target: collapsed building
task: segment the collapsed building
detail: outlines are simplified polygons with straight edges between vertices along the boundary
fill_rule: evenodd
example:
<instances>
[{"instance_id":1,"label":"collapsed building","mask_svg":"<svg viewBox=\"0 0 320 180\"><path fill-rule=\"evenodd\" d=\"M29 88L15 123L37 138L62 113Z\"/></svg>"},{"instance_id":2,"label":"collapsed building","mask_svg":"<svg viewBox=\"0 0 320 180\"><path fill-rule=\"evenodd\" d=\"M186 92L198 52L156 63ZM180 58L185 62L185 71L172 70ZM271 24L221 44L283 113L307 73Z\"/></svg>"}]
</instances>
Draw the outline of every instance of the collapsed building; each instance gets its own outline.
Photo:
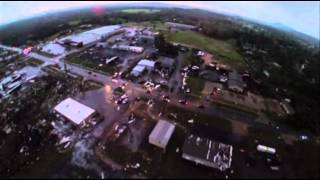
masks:
<instances>
[{"instance_id":1,"label":"collapsed building","mask_svg":"<svg viewBox=\"0 0 320 180\"><path fill-rule=\"evenodd\" d=\"M214 168L221 170L219 171L224 171L229 168L231 167L232 157L233 148L231 145L227 145L222 143L216 142L208 138L203 138L192 134L187 137L187 138L184 143L182 157L187 160L195 162L195 163Z\"/></svg>"}]
</instances>

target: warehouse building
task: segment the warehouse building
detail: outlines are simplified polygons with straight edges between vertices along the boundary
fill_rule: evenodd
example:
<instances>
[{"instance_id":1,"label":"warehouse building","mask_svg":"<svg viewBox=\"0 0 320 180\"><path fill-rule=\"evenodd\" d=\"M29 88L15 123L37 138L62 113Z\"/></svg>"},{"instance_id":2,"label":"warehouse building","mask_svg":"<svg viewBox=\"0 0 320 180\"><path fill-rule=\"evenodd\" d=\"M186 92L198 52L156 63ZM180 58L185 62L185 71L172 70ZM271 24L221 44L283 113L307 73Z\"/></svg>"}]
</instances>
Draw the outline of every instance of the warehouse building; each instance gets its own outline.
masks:
<instances>
[{"instance_id":1,"label":"warehouse building","mask_svg":"<svg viewBox=\"0 0 320 180\"><path fill-rule=\"evenodd\" d=\"M184 143L182 157L187 160L195 162L195 163L214 168L218 169L221 171L223 171L231 167L232 155L233 148L231 145L227 145L222 143L216 142L210 139L206 138L203 138L192 134L187 137L187 138Z\"/></svg>"},{"instance_id":2,"label":"warehouse building","mask_svg":"<svg viewBox=\"0 0 320 180\"><path fill-rule=\"evenodd\" d=\"M165 151L167 145L173 133L175 128L175 124L169 122L164 120L159 120L149 136L149 143L161 148Z\"/></svg>"},{"instance_id":3,"label":"warehouse building","mask_svg":"<svg viewBox=\"0 0 320 180\"><path fill-rule=\"evenodd\" d=\"M63 38L58 41L61 44L68 44L72 46L81 47L94 42L97 41L98 41L111 36L115 34L123 32L120 25L112 25L110 26L105 26L88 31L83 32L78 34L74 34Z\"/></svg>"},{"instance_id":4,"label":"warehouse building","mask_svg":"<svg viewBox=\"0 0 320 180\"><path fill-rule=\"evenodd\" d=\"M54 110L69 120L73 123L77 125L82 125L86 123L96 112L95 110L83 104L82 104L75 100L71 98L67 98L54 107Z\"/></svg>"}]
</instances>

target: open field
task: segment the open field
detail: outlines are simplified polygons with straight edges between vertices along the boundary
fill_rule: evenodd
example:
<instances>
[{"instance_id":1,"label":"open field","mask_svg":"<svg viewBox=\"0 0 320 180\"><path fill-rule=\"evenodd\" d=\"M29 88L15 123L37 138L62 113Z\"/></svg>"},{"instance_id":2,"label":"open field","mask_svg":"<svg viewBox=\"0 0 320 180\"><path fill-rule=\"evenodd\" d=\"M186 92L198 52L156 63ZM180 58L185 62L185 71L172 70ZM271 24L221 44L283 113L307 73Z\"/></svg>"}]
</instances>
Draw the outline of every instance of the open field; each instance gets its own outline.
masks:
<instances>
[{"instance_id":1,"label":"open field","mask_svg":"<svg viewBox=\"0 0 320 180\"><path fill-rule=\"evenodd\" d=\"M187 86L191 88L190 89L191 93L195 95L200 96L203 89L205 85L205 80L202 79L198 77L193 77L191 76L187 78Z\"/></svg>"},{"instance_id":2,"label":"open field","mask_svg":"<svg viewBox=\"0 0 320 180\"><path fill-rule=\"evenodd\" d=\"M97 70L108 74L112 74L118 70L116 66L112 65L108 65L104 64L101 66L99 66L100 63L96 61L91 60L90 58L77 55L72 55L67 58L66 61L70 63L79 65L93 70Z\"/></svg>"},{"instance_id":3,"label":"open field","mask_svg":"<svg viewBox=\"0 0 320 180\"><path fill-rule=\"evenodd\" d=\"M130 13L151 13L160 12L160 10L156 9L144 9L140 8L142 9L125 9L121 10L121 12Z\"/></svg>"},{"instance_id":4,"label":"open field","mask_svg":"<svg viewBox=\"0 0 320 180\"><path fill-rule=\"evenodd\" d=\"M186 31L170 32L164 23L160 21L146 21L141 23L131 22L125 24L128 25L134 25L152 27L156 31L161 31L165 36L167 40L172 42L190 45L190 46L204 50L214 55L216 59L233 67L238 69L242 69L245 64L241 55L237 51L233 41L232 40L224 41L208 37L200 33L192 31Z\"/></svg>"},{"instance_id":5,"label":"open field","mask_svg":"<svg viewBox=\"0 0 320 180\"><path fill-rule=\"evenodd\" d=\"M43 61L37 60L39 59L31 58L27 60L26 63L32 66L38 66L43 64Z\"/></svg>"},{"instance_id":6,"label":"open field","mask_svg":"<svg viewBox=\"0 0 320 180\"><path fill-rule=\"evenodd\" d=\"M203 50L207 51L215 56L217 60L219 60L223 63L229 64L231 66L235 68L242 68L244 64L244 63L241 56L236 50L231 41L223 41L214 39L193 31L180 31L176 32L169 32L165 33L167 40L174 42L190 45Z\"/></svg>"}]
</instances>

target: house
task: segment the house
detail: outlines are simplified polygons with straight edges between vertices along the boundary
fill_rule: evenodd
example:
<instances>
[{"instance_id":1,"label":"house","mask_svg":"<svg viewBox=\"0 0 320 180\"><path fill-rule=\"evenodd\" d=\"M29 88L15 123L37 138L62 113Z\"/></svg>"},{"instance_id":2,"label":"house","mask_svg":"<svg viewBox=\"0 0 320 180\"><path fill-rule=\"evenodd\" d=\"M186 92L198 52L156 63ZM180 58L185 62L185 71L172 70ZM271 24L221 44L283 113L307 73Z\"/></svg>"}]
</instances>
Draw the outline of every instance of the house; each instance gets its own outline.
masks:
<instances>
[{"instance_id":1,"label":"house","mask_svg":"<svg viewBox=\"0 0 320 180\"><path fill-rule=\"evenodd\" d=\"M82 104L75 100L71 98L67 98L54 107L54 110L69 120L76 125L82 125L86 123L86 121L90 119L96 112L95 110L83 104Z\"/></svg>"},{"instance_id":2,"label":"house","mask_svg":"<svg viewBox=\"0 0 320 180\"><path fill-rule=\"evenodd\" d=\"M175 124L172 123L164 120L159 120L149 136L149 143L161 148L164 150L165 150L168 143L173 133L175 128Z\"/></svg>"},{"instance_id":3,"label":"house","mask_svg":"<svg viewBox=\"0 0 320 180\"><path fill-rule=\"evenodd\" d=\"M231 90L242 93L243 92L246 85L242 78L242 76L236 72L231 72L229 73L228 88Z\"/></svg>"},{"instance_id":4,"label":"house","mask_svg":"<svg viewBox=\"0 0 320 180\"><path fill-rule=\"evenodd\" d=\"M231 145L227 145L222 143L216 142L208 138L205 138L190 134L185 141L183 147L182 157L187 160L209 167L219 169L220 171L224 171L229 168L231 167L232 157L233 148Z\"/></svg>"},{"instance_id":5,"label":"house","mask_svg":"<svg viewBox=\"0 0 320 180\"><path fill-rule=\"evenodd\" d=\"M136 65L133 69L130 74L136 77L140 76L145 70L145 66L140 65Z\"/></svg>"}]
</instances>

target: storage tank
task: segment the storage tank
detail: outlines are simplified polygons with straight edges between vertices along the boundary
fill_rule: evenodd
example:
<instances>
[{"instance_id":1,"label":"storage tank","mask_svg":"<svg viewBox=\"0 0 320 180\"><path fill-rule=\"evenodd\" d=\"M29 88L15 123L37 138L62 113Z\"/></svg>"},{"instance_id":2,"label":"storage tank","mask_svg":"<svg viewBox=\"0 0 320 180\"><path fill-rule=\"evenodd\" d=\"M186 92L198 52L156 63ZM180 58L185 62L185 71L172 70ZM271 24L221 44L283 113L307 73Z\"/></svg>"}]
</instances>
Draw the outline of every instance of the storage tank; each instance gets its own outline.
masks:
<instances>
[{"instance_id":1,"label":"storage tank","mask_svg":"<svg viewBox=\"0 0 320 180\"><path fill-rule=\"evenodd\" d=\"M263 152L270 153L271 154L275 154L276 153L276 149L262 145L258 145L257 148L258 151Z\"/></svg>"}]
</instances>

